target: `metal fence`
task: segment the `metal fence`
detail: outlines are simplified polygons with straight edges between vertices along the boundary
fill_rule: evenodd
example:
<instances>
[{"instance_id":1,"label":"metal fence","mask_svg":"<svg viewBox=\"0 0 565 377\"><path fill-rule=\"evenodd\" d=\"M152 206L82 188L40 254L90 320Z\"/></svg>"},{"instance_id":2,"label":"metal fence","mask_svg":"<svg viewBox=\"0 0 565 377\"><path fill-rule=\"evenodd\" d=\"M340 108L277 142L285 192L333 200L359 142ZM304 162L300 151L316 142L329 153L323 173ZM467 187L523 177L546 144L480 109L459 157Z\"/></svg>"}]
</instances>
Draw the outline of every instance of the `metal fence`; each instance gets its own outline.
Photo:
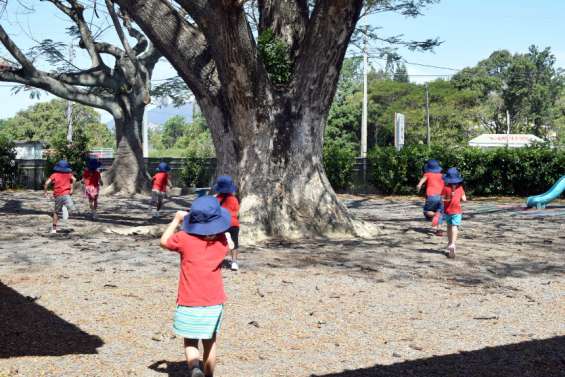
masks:
<instances>
[{"instance_id":1,"label":"metal fence","mask_svg":"<svg viewBox=\"0 0 565 377\"><path fill-rule=\"evenodd\" d=\"M46 171L47 160L19 160L16 161L16 172L15 177L0 177L0 189L8 187L16 187L37 190L42 189L45 181L51 172ZM171 168L170 180L173 185L177 187L186 187L183 169L185 162L184 158L145 158L146 169L152 176L160 162L167 162ZM215 175L216 160L212 158L202 160L207 181L213 180ZM99 160L102 164L100 170L103 171L110 169L114 160L113 158L103 158Z\"/></svg>"}]
</instances>

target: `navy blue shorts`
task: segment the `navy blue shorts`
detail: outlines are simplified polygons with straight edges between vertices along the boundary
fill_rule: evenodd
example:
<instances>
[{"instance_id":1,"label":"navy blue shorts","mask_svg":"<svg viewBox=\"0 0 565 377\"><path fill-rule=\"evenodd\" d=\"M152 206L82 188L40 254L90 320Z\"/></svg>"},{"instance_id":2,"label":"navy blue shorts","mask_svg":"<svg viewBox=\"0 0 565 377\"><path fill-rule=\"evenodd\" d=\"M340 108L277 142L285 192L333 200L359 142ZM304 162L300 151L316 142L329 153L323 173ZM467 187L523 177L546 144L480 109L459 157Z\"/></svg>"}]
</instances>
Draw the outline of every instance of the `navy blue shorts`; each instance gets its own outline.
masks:
<instances>
[{"instance_id":1,"label":"navy blue shorts","mask_svg":"<svg viewBox=\"0 0 565 377\"><path fill-rule=\"evenodd\" d=\"M442 211L443 209L443 204L441 196L437 195L435 196L428 196L425 203L423 208L423 212L435 212Z\"/></svg>"}]
</instances>

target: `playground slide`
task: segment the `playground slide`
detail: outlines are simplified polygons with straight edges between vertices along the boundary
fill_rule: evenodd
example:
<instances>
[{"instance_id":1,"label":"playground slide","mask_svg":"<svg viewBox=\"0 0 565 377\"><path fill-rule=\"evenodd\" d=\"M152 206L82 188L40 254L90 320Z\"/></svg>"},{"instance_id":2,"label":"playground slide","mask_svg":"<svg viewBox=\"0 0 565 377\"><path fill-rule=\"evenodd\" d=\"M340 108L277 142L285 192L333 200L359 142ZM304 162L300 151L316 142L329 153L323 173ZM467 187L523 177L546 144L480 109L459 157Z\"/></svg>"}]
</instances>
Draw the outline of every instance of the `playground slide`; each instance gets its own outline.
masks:
<instances>
[{"instance_id":1,"label":"playground slide","mask_svg":"<svg viewBox=\"0 0 565 377\"><path fill-rule=\"evenodd\" d=\"M552 201L560 196L565 190L565 176L563 176L545 193L540 195L532 196L527 198L527 207L545 208L546 205Z\"/></svg>"}]
</instances>

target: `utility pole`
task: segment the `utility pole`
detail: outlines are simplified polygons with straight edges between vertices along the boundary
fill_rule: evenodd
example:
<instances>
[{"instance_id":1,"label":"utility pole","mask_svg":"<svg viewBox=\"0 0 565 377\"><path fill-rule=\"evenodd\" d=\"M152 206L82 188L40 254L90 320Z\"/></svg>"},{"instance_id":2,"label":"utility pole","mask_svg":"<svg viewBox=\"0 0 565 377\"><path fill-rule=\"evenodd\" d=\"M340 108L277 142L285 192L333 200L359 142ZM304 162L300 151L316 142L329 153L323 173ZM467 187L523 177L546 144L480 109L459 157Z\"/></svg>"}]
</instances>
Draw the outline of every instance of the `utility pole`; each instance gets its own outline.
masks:
<instances>
[{"instance_id":1,"label":"utility pole","mask_svg":"<svg viewBox=\"0 0 565 377\"><path fill-rule=\"evenodd\" d=\"M367 108L368 104L368 88L367 90L368 82L368 39L367 35L368 31L368 25L365 25L365 31L363 53L363 105L362 110L361 145L361 155L363 166L363 183L366 187L367 177L367 132L368 110Z\"/></svg>"},{"instance_id":2,"label":"utility pole","mask_svg":"<svg viewBox=\"0 0 565 377\"><path fill-rule=\"evenodd\" d=\"M509 110L506 111L507 125L507 148L509 147L509 143L510 127L510 115Z\"/></svg>"},{"instance_id":3,"label":"utility pole","mask_svg":"<svg viewBox=\"0 0 565 377\"><path fill-rule=\"evenodd\" d=\"M67 120L67 141L68 143L72 143L73 139L73 131L72 110L72 101L68 100L70 101L67 101L66 116ZM74 57L74 48L72 44L72 42L69 46L69 62L72 64Z\"/></svg>"},{"instance_id":4,"label":"utility pole","mask_svg":"<svg viewBox=\"0 0 565 377\"><path fill-rule=\"evenodd\" d=\"M431 135L430 132L430 120L429 101L429 86L427 82L425 84L426 110L426 117L427 137L427 145L430 146Z\"/></svg>"},{"instance_id":5,"label":"utility pole","mask_svg":"<svg viewBox=\"0 0 565 377\"><path fill-rule=\"evenodd\" d=\"M368 46L367 34L368 26L365 26L365 33L363 53L363 99L362 116L361 139L361 157L366 159L367 155L367 128L368 108L367 110L368 102L368 88L367 90L368 82Z\"/></svg>"},{"instance_id":6,"label":"utility pole","mask_svg":"<svg viewBox=\"0 0 565 377\"><path fill-rule=\"evenodd\" d=\"M145 111L143 116L142 125L143 149L143 157L148 159L149 155L149 146L148 125L148 116L147 111Z\"/></svg>"}]
</instances>

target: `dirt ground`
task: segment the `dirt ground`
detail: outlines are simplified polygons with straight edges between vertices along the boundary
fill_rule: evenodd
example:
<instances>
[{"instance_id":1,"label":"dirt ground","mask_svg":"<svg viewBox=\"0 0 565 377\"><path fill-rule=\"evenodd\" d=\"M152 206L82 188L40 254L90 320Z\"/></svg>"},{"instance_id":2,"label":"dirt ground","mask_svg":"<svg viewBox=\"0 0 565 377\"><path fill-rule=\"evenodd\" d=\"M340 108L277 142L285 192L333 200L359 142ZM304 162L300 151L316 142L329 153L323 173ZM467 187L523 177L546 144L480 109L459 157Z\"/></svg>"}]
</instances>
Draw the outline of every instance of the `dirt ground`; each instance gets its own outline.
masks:
<instances>
[{"instance_id":1,"label":"dirt ground","mask_svg":"<svg viewBox=\"0 0 565 377\"><path fill-rule=\"evenodd\" d=\"M219 339L219 360L216 376L307 376L330 377L392 376L465 376L530 377L565 376L565 202L561 201L544 210L523 210L521 199L475 200L466 203L457 258L450 261L443 253L447 238L433 236L421 216L421 198L341 197L356 216L382 225L382 235L371 240L306 240L299 242L272 242L242 248L240 272L223 272L229 300ZM102 198L99 220L91 221L81 214L73 214L60 235L48 235L51 204L36 191L0 192L0 376L152 376L174 377L187 376L180 340L171 330L178 275L178 255L159 249L156 236L115 234L121 230L166 223L175 209L188 207L191 197L173 197L167 202L165 219L151 220L146 197L133 200Z\"/></svg>"}]
</instances>

